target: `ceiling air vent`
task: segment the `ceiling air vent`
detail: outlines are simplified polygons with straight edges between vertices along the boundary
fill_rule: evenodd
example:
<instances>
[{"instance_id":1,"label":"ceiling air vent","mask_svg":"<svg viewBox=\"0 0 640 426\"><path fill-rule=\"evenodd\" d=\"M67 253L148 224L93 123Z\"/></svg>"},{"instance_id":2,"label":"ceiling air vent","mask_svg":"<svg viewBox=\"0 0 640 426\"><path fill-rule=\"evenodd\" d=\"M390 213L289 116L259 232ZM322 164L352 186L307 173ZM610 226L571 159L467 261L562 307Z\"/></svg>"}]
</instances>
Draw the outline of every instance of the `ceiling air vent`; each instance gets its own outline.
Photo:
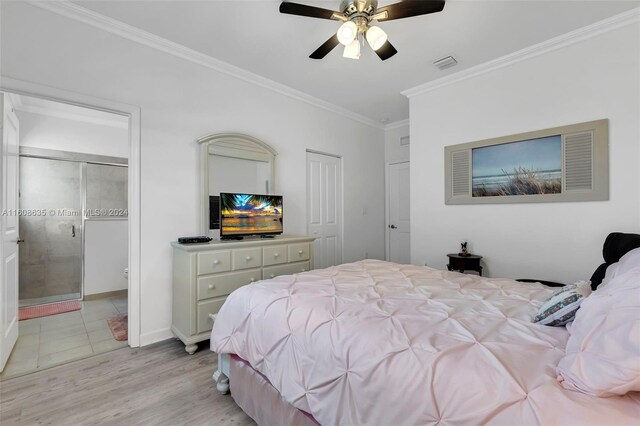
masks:
<instances>
[{"instance_id":1,"label":"ceiling air vent","mask_svg":"<svg viewBox=\"0 0 640 426\"><path fill-rule=\"evenodd\" d=\"M442 70L455 66L458 62L455 58L451 56L448 56L435 61L434 60L434 65L438 68Z\"/></svg>"}]
</instances>

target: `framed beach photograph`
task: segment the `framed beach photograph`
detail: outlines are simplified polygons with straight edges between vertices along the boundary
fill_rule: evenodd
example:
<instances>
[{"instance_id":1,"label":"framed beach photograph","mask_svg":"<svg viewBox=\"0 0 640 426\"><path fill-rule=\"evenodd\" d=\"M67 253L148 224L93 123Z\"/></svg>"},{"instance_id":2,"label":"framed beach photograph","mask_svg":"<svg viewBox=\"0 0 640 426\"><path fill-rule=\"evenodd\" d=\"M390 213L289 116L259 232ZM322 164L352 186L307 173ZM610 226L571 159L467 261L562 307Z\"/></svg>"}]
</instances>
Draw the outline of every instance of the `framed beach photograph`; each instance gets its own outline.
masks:
<instances>
[{"instance_id":1,"label":"framed beach photograph","mask_svg":"<svg viewBox=\"0 0 640 426\"><path fill-rule=\"evenodd\" d=\"M562 139L560 135L549 136L549 137L482 147L472 149L472 197L507 196L546 194L558 194L562 192Z\"/></svg>"},{"instance_id":2,"label":"framed beach photograph","mask_svg":"<svg viewBox=\"0 0 640 426\"><path fill-rule=\"evenodd\" d=\"M532 202L601 201L609 199L608 142L608 119L588 122L445 147L445 204L527 203Z\"/></svg>"}]
</instances>

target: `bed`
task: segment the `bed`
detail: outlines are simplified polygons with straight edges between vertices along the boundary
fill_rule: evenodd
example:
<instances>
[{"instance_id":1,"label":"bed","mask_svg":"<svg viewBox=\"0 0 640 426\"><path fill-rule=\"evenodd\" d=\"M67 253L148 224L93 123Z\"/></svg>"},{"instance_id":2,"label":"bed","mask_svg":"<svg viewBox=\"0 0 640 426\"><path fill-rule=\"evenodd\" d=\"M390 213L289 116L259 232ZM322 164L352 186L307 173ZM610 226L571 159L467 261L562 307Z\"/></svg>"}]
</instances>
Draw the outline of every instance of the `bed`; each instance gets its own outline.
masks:
<instances>
[{"instance_id":1,"label":"bed","mask_svg":"<svg viewBox=\"0 0 640 426\"><path fill-rule=\"evenodd\" d=\"M509 279L486 278L424 267L373 260L366 260L289 276L283 276L242 287L231 294L217 316L211 336L211 349L221 355L216 376L223 391L229 375L232 395L244 411L260 424L387 425L466 424L637 424L640 417L640 396L638 392L606 398L599 398L563 388L557 379L556 366L565 353L569 333L565 327L549 327L531 323L532 318L542 303L555 290L538 283L522 283Z\"/></svg>"}]
</instances>

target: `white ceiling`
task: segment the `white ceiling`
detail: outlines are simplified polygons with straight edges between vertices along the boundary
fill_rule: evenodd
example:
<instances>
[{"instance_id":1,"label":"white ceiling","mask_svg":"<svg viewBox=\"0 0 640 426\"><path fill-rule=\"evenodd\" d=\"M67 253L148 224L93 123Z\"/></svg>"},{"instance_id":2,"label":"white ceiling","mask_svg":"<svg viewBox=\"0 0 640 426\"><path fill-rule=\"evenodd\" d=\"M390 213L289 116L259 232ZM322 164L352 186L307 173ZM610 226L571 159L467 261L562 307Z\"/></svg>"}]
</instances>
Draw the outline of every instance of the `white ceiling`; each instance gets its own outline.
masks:
<instances>
[{"instance_id":1,"label":"white ceiling","mask_svg":"<svg viewBox=\"0 0 640 426\"><path fill-rule=\"evenodd\" d=\"M408 100L399 92L488 61L640 6L639 0L572 0L568 1L516 0L490 1L486 0L448 1L443 12L379 24L400 53L383 63L367 46L359 61L342 58L340 46L321 61L309 59L309 55L338 29L340 22L279 14L277 0L234 0L94 1L74 1L81 6L229 63L378 121L392 123L409 117ZM452 54L460 62L455 67L442 71L432 65L433 60ZM332 9L338 9L340 0L295 0L301 3ZM397 2L380 0L380 6Z\"/></svg>"}]
</instances>

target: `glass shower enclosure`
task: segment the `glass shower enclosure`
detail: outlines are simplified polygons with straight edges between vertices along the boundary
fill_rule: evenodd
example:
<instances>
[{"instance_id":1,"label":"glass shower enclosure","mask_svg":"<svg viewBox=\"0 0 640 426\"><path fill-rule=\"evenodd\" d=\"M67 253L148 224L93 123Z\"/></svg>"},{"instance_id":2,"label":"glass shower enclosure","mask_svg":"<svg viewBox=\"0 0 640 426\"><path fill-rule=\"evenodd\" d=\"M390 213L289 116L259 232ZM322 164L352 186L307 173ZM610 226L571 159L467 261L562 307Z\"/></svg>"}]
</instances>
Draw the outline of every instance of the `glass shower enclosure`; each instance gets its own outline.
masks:
<instances>
[{"instance_id":1,"label":"glass shower enclosure","mask_svg":"<svg viewBox=\"0 0 640 426\"><path fill-rule=\"evenodd\" d=\"M19 223L22 242L19 253L19 295L21 307L30 306L66 300L83 299L84 260L84 225L87 220L98 219L108 219L115 213L119 219L126 217L127 201L127 166L111 164L95 164L83 160L81 154L64 159L20 154L20 192L19 196L20 210Z\"/></svg>"}]
</instances>

